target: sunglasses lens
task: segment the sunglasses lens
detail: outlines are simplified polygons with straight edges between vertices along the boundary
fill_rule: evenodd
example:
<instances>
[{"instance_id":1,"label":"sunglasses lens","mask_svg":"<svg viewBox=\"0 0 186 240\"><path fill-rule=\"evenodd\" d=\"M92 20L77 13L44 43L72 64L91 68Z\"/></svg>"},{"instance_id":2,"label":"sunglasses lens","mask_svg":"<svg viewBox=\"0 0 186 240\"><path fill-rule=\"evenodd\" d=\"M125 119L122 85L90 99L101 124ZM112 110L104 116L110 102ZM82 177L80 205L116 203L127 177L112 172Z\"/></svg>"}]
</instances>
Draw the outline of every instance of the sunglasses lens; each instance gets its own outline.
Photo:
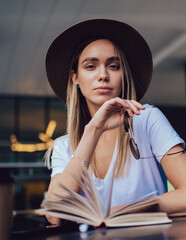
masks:
<instances>
[{"instance_id":1,"label":"sunglasses lens","mask_svg":"<svg viewBox=\"0 0 186 240\"><path fill-rule=\"evenodd\" d=\"M138 147L133 138L130 138L129 140L130 148L132 153L135 158L136 159L140 159L140 155Z\"/></svg>"}]
</instances>

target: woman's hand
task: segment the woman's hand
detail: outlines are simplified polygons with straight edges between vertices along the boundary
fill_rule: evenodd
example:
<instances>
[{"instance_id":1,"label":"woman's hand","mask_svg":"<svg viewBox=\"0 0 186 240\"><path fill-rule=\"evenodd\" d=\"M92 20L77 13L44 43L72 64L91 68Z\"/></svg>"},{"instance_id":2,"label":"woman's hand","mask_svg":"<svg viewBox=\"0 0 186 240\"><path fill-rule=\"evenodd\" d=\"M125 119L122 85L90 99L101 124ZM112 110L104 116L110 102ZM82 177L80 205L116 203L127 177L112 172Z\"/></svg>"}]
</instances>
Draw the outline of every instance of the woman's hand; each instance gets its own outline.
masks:
<instances>
[{"instance_id":1,"label":"woman's hand","mask_svg":"<svg viewBox=\"0 0 186 240\"><path fill-rule=\"evenodd\" d=\"M143 105L138 102L134 100L127 100L116 97L105 102L94 115L90 122L91 125L98 129L101 129L103 132L107 130L116 128L122 124L123 124L124 118L124 113L123 109L127 111L132 118L134 114L138 115L140 114L140 110L144 110L145 108Z\"/></svg>"}]
</instances>

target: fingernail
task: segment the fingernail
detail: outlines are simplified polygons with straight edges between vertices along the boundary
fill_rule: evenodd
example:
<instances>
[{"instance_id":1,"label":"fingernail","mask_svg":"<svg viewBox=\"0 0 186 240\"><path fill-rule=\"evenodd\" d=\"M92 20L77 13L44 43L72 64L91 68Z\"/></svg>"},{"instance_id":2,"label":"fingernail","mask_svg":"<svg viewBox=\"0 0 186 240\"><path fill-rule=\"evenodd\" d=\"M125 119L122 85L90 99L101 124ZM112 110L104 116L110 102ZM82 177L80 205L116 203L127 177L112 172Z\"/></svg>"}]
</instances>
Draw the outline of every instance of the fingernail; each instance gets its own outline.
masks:
<instances>
[{"instance_id":1,"label":"fingernail","mask_svg":"<svg viewBox=\"0 0 186 240\"><path fill-rule=\"evenodd\" d=\"M138 114L140 114L140 111L138 110L135 112Z\"/></svg>"},{"instance_id":2,"label":"fingernail","mask_svg":"<svg viewBox=\"0 0 186 240\"><path fill-rule=\"evenodd\" d=\"M131 111L130 116L131 117L135 116L134 115Z\"/></svg>"}]
</instances>

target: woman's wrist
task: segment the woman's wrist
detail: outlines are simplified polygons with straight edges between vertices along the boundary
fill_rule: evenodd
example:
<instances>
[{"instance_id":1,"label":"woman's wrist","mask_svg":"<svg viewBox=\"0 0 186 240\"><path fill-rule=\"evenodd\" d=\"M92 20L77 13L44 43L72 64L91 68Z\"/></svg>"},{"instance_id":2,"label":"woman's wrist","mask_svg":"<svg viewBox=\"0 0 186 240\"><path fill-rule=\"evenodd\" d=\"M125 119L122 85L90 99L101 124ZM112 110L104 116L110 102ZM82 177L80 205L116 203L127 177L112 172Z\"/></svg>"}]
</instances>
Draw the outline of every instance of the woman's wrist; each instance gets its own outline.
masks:
<instances>
[{"instance_id":1,"label":"woman's wrist","mask_svg":"<svg viewBox=\"0 0 186 240\"><path fill-rule=\"evenodd\" d=\"M99 128L93 125L91 121L86 125L84 130L85 134L88 133L86 134L90 134L94 136L99 138L103 132L103 129L101 128Z\"/></svg>"},{"instance_id":2,"label":"woman's wrist","mask_svg":"<svg viewBox=\"0 0 186 240\"><path fill-rule=\"evenodd\" d=\"M79 144L75 151L71 157L72 160L76 162L81 162L81 164L87 167L88 167L91 162L91 159L96 146L100 136L101 136L102 133L103 132L93 126L92 124L87 124L84 129L84 132Z\"/></svg>"}]
</instances>

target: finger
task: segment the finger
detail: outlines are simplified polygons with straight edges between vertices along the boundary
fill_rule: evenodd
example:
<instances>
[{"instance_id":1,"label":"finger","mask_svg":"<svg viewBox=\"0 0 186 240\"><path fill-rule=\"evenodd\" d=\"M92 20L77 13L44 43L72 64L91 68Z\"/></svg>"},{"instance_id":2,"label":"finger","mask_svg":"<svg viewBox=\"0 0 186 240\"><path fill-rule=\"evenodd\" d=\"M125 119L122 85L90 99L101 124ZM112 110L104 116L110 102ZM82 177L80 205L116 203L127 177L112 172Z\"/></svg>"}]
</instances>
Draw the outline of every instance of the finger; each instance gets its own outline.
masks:
<instances>
[{"instance_id":1,"label":"finger","mask_svg":"<svg viewBox=\"0 0 186 240\"><path fill-rule=\"evenodd\" d=\"M141 111L139 110L144 110L145 108L143 105L135 100L128 100L119 98L115 98L116 105L117 103L119 107L119 104L122 104L123 107L127 109L127 108L131 108L132 110L135 109Z\"/></svg>"},{"instance_id":2,"label":"finger","mask_svg":"<svg viewBox=\"0 0 186 240\"><path fill-rule=\"evenodd\" d=\"M130 107L126 109L129 113L133 112L131 113L138 115L140 114L140 110L131 102L128 100L127 101L127 102L129 106Z\"/></svg>"},{"instance_id":3,"label":"finger","mask_svg":"<svg viewBox=\"0 0 186 240\"><path fill-rule=\"evenodd\" d=\"M127 111L130 117L133 117L134 115L133 111L129 108L128 107Z\"/></svg>"},{"instance_id":4,"label":"finger","mask_svg":"<svg viewBox=\"0 0 186 240\"><path fill-rule=\"evenodd\" d=\"M129 105L134 114L139 115L141 110L145 110L145 107L141 104L138 102L134 100L127 100L127 102Z\"/></svg>"},{"instance_id":5,"label":"finger","mask_svg":"<svg viewBox=\"0 0 186 240\"><path fill-rule=\"evenodd\" d=\"M134 100L130 100L133 104L141 110L144 110L145 108L142 104Z\"/></svg>"},{"instance_id":6,"label":"finger","mask_svg":"<svg viewBox=\"0 0 186 240\"><path fill-rule=\"evenodd\" d=\"M110 111L119 111L121 116L122 114L123 116L124 111L127 111L128 112L130 117L133 117L134 113L135 114L139 115L140 114L138 108L134 105L135 103L136 105L135 101L134 104L129 101L131 100L122 99L118 97L111 99L107 101L108 102L104 104L107 104L107 110ZM140 104L139 106L141 107ZM122 110L123 108L123 112Z\"/></svg>"},{"instance_id":7,"label":"finger","mask_svg":"<svg viewBox=\"0 0 186 240\"><path fill-rule=\"evenodd\" d=\"M125 99L122 99L118 97L117 97L115 98L114 98L110 100L109 100L111 104L119 106L121 106L121 108L129 108L130 107Z\"/></svg>"},{"instance_id":8,"label":"finger","mask_svg":"<svg viewBox=\"0 0 186 240\"><path fill-rule=\"evenodd\" d=\"M122 109L126 110L127 111L132 118L134 114L138 115L140 114L140 110L144 110L145 108L142 104L134 100L130 100L122 99L118 97L111 99L104 103L107 105L107 110L112 111L120 111L120 115L122 115Z\"/></svg>"},{"instance_id":9,"label":"finger","mask_svg":"<svg viewBox=\"0 0 186 240\"><path fill-rule=\"evenodd\" d=\"M106 110L111 111L121 111L124 107L124 109L129 108L130 108L130 107L126 101L127 100L124 100L118 97L111 99L105 102L104 105L106 106Z\"/></svg>"},{"instance_id":10,"label":"finger","mask_svg":"<svg viewBox=\"0 0 186 240\"><path fill-rule=\"evenodd\" d=\"M130 117L133 117L134 116L133 112L130 108L126 109L123 108L120 112L120 116L121 115L125 116L126 111Z\"/></svg>"}]
</instances>

